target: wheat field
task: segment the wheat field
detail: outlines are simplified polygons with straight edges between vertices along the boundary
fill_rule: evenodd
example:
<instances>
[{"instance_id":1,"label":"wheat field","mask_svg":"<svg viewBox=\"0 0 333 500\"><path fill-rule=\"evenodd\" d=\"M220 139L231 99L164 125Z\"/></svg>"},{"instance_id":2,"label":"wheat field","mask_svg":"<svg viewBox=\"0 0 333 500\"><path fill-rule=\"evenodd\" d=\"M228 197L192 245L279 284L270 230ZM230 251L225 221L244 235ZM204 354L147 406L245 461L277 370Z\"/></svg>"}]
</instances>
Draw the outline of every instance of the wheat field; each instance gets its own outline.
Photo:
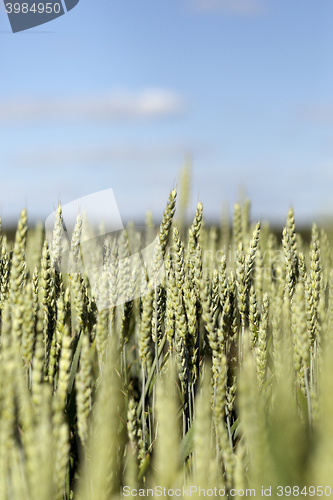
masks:
<instances>
[{"instance_id":1,"label":"wheat field","mask_svg":"<svg viewBox=\"0 0 333 500\"><path fill-rule=\"evenodd\" d=\"M289 209L283 231L277 236L266 223L251 223L249 201L235 205L232 223L226 219L218 226L205 225L203 205L199 203L190 225L185 216L186 195L182 195L177 209L177 192L171 191L157 234L155 249L150 262L128 261L129 255L138 255L157 232L150 214L143 232L130 225L116 237L107 234L101 245L92 240L84 250L90 252L96 265L87 272L82 261L83 218L78 216L66 262L67 272L63 272L63 225L61 205L57 208L52 241L46 239L42 225L29 229L26 210L22 210L13 243L1 234L0 287L1 334L0 361L0 500L105 500L141 496L179 498L211 496L221 498L331 496L333 469L333 272L330 230L313 225L309 243L296 230L293 210Z\"/></svg>"}]
</instances>

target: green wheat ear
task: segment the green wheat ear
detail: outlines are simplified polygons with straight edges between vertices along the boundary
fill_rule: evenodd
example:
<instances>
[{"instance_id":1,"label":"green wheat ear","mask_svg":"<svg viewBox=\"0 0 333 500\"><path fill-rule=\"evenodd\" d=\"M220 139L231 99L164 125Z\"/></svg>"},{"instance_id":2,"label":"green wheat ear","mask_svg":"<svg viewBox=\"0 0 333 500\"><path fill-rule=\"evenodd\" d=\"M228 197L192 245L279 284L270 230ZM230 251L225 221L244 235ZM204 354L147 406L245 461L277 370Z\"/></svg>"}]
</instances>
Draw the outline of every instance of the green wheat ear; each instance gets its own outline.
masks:
<instances>
[{"instance_id":1,"label":"green wheat ear","mask_svg":"<svg viewBox=\"0 0 333 500\"><path fill-rule=\"evenodd\" d=\"M257 489L264 485L269 486L276 483L275 478L275 470L270 452L268 438L268 431L266 423L264 402L260 395L258 384L256 380L256 376L254 362L247 331L245 331L244 340L243 367L240 373L239 392L239 410L243 428L244 436L251 452L251 475L249 479L250 487Z\"/></svg>"},{"instance_id":2,"label":"green wheat ear","mask_svg":"<svg viewBox=\"0 0 333 500\"><path fill-rule=\"evenodd\" d=\"M265 380L267 360L267 346L268 328L269 306L269 301L268 294L264 293L260 321L259 323L258 338L255 351L256 366L257 370L257 375L259 386L262 389Z\"/></svg>"},{"instance_id":3,"label":"green wheat ear","mask_svg":"<svg viewBox=\"0 0 333 500\"><path fill-rule=\"evenodd\" d=\"M92 405L92 399L91 401L92 391L91 387L92 383L92 372L89 337L88 332L84 331L82 334L81 354L80 359L80 365L79 369L76 373L76 395L77 411L78 433L83 445L86 447L88 438L89 426L88 420Z\"/></svg>"},{"instance_id":4,"label":"green wheat ear","mask_svg":"<svg viewBox=\"0 0 333 500\"><path fill-rule=\"evenodd\" d=\"M165 254L170 230L175 210L177 192L174 188L169 196L168 202L161 222L159 234L157 243L155 249L154 253L153 270L152 276L155 277L159 271L163 261Z\"/></svg>"},{"instance_id":5,"label":"green wheat ear","mask_svg":"<svg viewBox=\"0 0 333 500\"><path fill-rule=\"evenodd\" d=\"M233 228L233 230L234 248L237 249L240 242L242 242L243 238L242 225L242 214L241 207L239 204L235 204L234 207Z\"/></svg>"},{"instance_id":6,"label":"green wheat ear","mask_svg":"<svg viewBox=\"0 0 333 500\"><path fill-rule=\"evenodd\" d=\"M157 485L162 484L168 489L171 488L179 487L182 479L181 474L180 439L180 426L177 418L178 406L175 390L176 369L173 362L168 367L166 376L158 381L156 403L158 423L155 464L156 472L155 480ZM172 455L172 460L169 459Z\"/></svg>"},{"instance_id":7,"label":"green wheat ear","mask_svg":"<svg viewBox=\"0 0 333 500\"><path fill-rule=\"evenodd\" d=\"M185 161L184 165L181 170L180 175L180 185L179 206L178 223L180 228L182 229L184 225L186 217L186 212L190 199L191 177L191 172L192 168L190 159L188 157Z\"/></svg>"},{"instance_id":8,"label":"green wheat ear","mask_svg":"<svg viewBox=\"0 0 333 500\"><path fill-rule=\"evenodd\" d=\"M206 444L210 443L212 438L212 414L210 400L210 378L209 374L210 370L206 368L202 389L196 399L195 412L194 442L196 459L195 464L195 483L202 487L209 488L209 484L216 483L216 460L213 455L212 448Z\"/></svg>"},{"instance_id":9,"label":"green wheat ear","mask_svg":"<svg viewBox=\"0 0 333 500\"><path fill-rule=\"evenodd\" d=\"M12 260L11 266L10 281L10 291L11 301L14 307L17 301L20 301L20 294L22 286L25 280L26 270L25 251L27 232L27 213L24 208L21 213L16 232L15 237Z\"/></svg>"}]
</instances>

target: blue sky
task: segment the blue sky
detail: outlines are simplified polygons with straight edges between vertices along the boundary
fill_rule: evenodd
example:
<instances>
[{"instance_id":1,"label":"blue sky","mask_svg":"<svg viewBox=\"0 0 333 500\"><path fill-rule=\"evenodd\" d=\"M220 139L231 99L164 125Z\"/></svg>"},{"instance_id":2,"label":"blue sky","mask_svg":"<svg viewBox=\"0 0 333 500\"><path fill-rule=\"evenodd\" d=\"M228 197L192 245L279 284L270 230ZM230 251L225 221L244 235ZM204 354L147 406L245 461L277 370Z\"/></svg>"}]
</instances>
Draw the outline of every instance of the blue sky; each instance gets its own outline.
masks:
<instances>
[{"instance_id":1,"label":"blue sky","mask_svg":"<svg viewBox=\"0 0 333 500\"><path fill-rule=\"evenodd\" d=\"M241 186L252 200L253 217L283 222L290 205L294 206L297 222L310 222L324 214L333 215L333 5L331 1L225 0L80 0L79 4L67 14L45 25L13 35L4 8L0 3L0 207L4 224L16 219L22 207L26 205L31 219L45 219L60 200L65 203L103 189L113 188L122 219L142 220L147 210L152 209L158 223L170 190L177 184L179 171L187 154L192 158L192 212L198 200L202 201L207 218L218 220L223 202L232 210Z\"/></svg>"}]
</instances>

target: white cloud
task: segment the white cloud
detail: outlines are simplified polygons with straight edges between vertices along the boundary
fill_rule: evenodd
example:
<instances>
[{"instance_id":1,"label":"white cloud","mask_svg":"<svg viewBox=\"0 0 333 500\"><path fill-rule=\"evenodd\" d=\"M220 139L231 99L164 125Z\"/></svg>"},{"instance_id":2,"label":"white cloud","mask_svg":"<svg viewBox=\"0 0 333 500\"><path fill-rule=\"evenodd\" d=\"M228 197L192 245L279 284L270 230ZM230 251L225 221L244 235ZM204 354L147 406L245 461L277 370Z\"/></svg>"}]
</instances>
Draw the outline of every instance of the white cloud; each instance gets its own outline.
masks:
<instances>
[{"instance_id":1,"label":"white cloud","mask_svg":"<svg viewBox=\"0 0 333 500\"><path fill-rule=\"evenodd\" d=\"M98 94L70 98L35 98L31 97L0 101L0 124L11 122L16 123L38 121L57 121L85 119L90 120L118 120L151 119L178 114L184 110L185 104L183 98L172 91L161 89L146 89L138 92L120 91L115 91L102 95Z\"/></svg>"},{"instance_id":2,"label":"white cloud","mask_svg":"<svg viewBox=\"0 0 333 500\"><path fill-rule=\"evenodd\" d=\"M262 0L191 0L190 3L191 8L196 12L201 13L218 12L226 14L251 16L254 15L260 15L266 12L268 7L268 1Z\"/></svg>"}]
</instances>

